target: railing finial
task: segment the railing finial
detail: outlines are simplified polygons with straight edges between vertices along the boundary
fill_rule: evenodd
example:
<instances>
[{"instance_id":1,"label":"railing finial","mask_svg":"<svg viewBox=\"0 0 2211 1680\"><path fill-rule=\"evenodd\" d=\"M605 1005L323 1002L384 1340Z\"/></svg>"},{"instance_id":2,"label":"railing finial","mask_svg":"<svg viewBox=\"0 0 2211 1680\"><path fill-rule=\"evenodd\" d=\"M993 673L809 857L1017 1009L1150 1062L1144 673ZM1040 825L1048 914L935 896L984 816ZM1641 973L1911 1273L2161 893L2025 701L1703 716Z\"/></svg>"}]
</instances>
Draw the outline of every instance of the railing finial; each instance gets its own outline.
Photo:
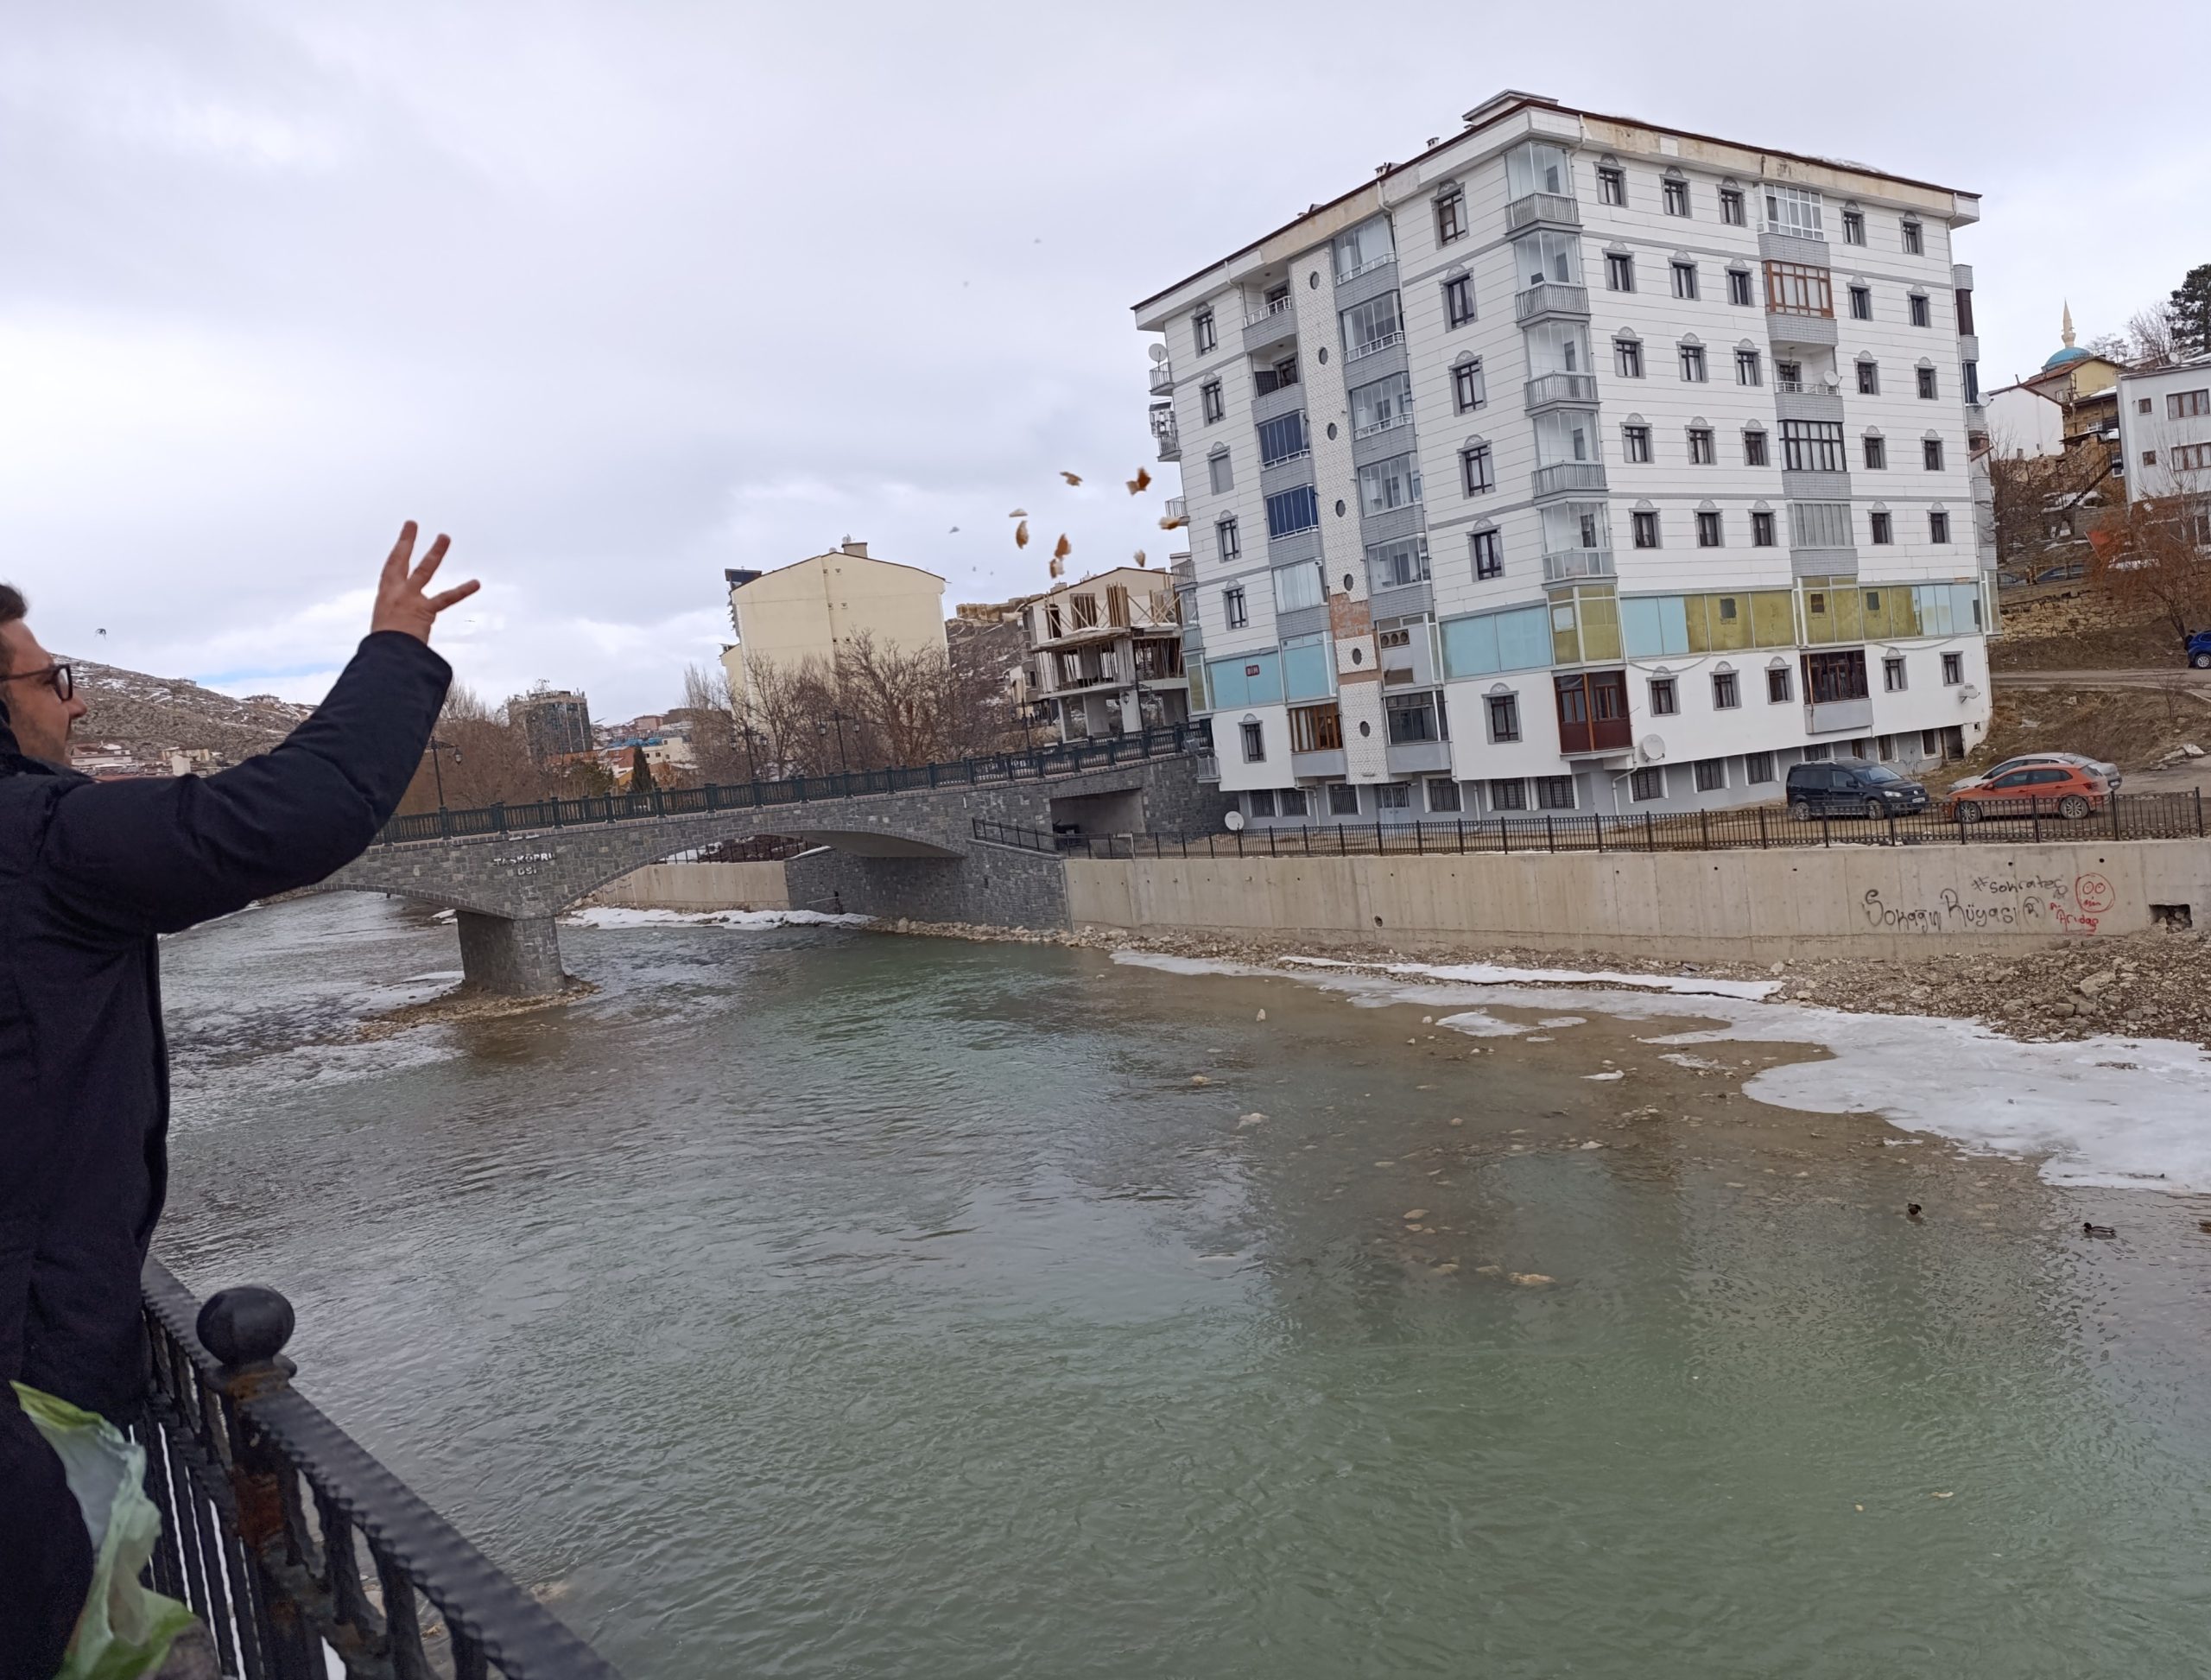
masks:
<instances>
[{"instance_id":1,"label":"railing finial","mask_svg":"<svg viewBox=\"0 0 2211 1680\"><path fill-rule=\"evenodd\" d=\"M295 1329L295 1315L290 1303L280 1292L263 1285L242 1285L218 1291L208 1298L197 1315L196 1330L201 1343L227 1367L233 1369L269 1365L276 1360Z\"/></svg>"}]
</instances>

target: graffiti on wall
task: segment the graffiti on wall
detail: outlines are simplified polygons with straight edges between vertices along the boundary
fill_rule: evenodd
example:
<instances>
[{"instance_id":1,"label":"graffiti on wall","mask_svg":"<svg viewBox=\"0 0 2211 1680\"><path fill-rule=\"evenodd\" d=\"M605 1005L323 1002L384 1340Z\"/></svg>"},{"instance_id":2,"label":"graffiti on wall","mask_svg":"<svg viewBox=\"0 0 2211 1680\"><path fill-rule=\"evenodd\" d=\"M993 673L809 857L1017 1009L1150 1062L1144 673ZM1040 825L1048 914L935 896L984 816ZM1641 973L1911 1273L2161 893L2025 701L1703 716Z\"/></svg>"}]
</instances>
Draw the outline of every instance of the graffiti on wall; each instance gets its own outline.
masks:
<instances>
[{"instance_id":1,"label":"graffiti on wall","mask_svg":"<svg viewBox=\"0 0 2211 1680\"><path fill-rule=\"evenodd\" d=\"M1883 931L1930 935L2002 933L2095 935L2108 918L2118 896L2107 876L2085 872L2071 878L2033 874L1983 875L1936 889L1930 902L1911 906L1889 903L1879 888L1869 889L1862 895L1861 910L1868 927Z\"/></svg>"}]
</instances>

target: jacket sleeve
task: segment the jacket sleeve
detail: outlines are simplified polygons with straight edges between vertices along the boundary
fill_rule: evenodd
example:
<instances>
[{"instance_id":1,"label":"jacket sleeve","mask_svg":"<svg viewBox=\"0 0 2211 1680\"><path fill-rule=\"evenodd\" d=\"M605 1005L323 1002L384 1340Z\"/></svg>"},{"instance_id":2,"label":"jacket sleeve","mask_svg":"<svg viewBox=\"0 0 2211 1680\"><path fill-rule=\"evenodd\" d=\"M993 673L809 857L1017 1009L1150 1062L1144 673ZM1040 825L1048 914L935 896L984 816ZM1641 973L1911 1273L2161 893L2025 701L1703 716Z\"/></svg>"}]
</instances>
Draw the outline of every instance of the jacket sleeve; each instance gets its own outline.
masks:
<instances>
[{"instance_id":1,"label":"jacket sleeve","mask_svg":"<svg viewBox=\"0 0 2211 1680\"><path fill-rule=\"evenodd\" d=\"M255 899L314 883L360 855L396 808L421 760L450 681L450 667L426 644L401 632L384 631L365 638L320 707L273 751L212 776L80 784L56 800L40 861L48 885L62 903L96 922L133 933L172 932L243 908Z\"/></svg>"},{"instance_id":2,"label":"jacket sleeve","mask_svg":"<svg viewBox=\"0 0 2211 1680\"><path fill-rule=\"evenodd\" d=\"M90 1593L95 1558L81 1509L67 1486L62 1465L3 1384L0 1385L0 1680L50 1680L61 1668L64 1654Z\"/></svg>"}]
</instances>

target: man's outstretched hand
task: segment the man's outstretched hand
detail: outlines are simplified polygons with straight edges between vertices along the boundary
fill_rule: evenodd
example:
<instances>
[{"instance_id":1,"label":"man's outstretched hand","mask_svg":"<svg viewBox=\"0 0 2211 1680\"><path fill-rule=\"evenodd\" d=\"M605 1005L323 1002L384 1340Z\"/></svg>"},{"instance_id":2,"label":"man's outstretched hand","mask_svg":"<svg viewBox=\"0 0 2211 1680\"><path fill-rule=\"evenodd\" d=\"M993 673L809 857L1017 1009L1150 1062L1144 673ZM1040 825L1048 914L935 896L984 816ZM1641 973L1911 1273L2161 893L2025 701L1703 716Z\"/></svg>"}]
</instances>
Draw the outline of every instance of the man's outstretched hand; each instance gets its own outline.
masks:
<instances>
[{"instance_id":1,"label":"man's outstretched hand","mask_svg":"<svg viewBox=\"0 0 2211 1680\"><path fill-rule=\"evenodd\" d=\"M439 613L475 593L481 585L474 579L432 596L425 593L447 554L450 538L441 534L434 539L419 565L410 566L418 530L415 521L406 522L382 569L372 618L371 631L397 631L427 643Z\"/></svg>"}]
</instances>

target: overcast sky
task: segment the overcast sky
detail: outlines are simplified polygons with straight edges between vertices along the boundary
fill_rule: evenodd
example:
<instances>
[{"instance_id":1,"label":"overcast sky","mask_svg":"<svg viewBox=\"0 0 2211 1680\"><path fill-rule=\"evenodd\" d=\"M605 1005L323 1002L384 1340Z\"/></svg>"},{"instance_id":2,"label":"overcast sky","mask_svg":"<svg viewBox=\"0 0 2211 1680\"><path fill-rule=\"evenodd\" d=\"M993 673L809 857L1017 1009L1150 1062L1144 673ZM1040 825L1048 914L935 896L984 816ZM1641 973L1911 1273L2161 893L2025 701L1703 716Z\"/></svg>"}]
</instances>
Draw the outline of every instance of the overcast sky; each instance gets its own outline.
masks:
<instances>
[{"instance_id":1,"label":"overcast sky","mask_svg":"<svg viewBox=\"0 0 2211 1680\"><path fill-rule=\"evenodd\" d=\"M374 564L402 517L453 534L453 570L486 583L442 643L465 680L497 699L536 678L586 688L603 719L678 702L682 665L714 656L727 632L721 569L784 564L850 536L948 578L947 605L1042 587L1049 544L1064 530L1079 571L1177 547L1154 523L1175 470L1140 501L1119 485L1150 460L1144 349L1127 306L1457 127L1459 114L1501 87L1775 148L1846 156L1984 194L1984 220L1958 241L1977 272L1984 384L2002 384L2055 349L2062 299L2087 339L2211 261L2211 130L2201 121L2211 5L1880 5L1711 10L1592 0L1574 10L1463 4L705 4L662 0L68 4L0 0L0 575L26 589L48 646L233 690L317 699L364 624ZM1019 506L1041 540L1017 553L1007 514Z\"/></svg>"}]
</instances>

